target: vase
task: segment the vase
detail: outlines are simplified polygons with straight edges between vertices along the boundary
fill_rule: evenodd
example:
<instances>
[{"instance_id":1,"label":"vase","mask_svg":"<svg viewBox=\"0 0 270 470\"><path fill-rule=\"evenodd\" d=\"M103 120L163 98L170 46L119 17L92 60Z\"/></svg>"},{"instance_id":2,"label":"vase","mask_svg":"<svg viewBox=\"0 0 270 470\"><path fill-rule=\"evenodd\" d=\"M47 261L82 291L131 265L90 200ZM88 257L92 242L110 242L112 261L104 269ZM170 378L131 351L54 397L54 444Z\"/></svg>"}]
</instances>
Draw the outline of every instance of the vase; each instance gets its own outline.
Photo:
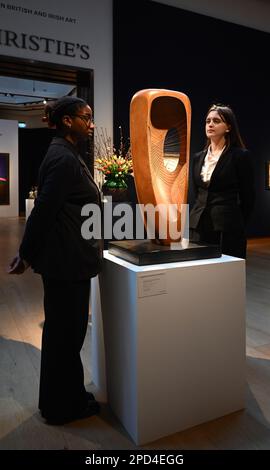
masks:
<instances>
[{"instance_id":1,"label":"vase","mask_svg":"<svg viewBox=\"0 0 270 470\"><path fill-rule=\"evenodd\" d=\"M102 188L102 192L104 196L111 196L112 198L112 202L123 202L128 201L128 189L120 188L109 188L103 185Z\"/></svg>"}]
</instances>

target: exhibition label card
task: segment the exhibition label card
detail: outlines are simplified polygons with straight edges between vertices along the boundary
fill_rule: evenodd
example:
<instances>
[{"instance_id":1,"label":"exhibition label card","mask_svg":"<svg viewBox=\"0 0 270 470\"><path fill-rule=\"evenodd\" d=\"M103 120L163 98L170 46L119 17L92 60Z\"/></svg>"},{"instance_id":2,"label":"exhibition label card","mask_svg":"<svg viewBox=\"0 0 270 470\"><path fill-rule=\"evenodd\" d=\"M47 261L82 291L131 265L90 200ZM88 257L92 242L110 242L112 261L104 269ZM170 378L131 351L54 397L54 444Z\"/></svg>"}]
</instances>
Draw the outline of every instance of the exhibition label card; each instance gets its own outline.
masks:
<instances>
[{"instance_id":1,"label":"exhibition label card","mask_svg":"<svg viewBox=\"0 0 270 470\"><path fill-rule=\"evenodd\" d=\"M142 275L138 277L138 297L140 298L144 297L160 295L165 294L167 293L166 284L166 274L164 273L156 273L158 274L148 275Z\"/></svg>"}]
</instances>

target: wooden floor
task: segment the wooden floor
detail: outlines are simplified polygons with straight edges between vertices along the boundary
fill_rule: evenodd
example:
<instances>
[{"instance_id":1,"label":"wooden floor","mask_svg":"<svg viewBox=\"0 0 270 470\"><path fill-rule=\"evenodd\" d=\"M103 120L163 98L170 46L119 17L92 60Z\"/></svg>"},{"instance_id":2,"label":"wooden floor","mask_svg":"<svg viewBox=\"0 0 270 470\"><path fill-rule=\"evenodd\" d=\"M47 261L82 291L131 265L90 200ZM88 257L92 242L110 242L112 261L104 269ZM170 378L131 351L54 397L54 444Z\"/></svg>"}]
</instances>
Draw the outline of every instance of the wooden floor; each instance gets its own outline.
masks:
<instances>
[{"instance_id":1,"label":"wooden floor","mask_svg":"<svg viewBox=\"0 0 270 470\"><path fill-rule=\"evenodd\" d=\"M115 449L133 449L137 448L106 405L102 404L101 415L64 426L49 426L44 423L37 409L41 335L43 319L42 292L40 278L29 270L23 276L9 276L5 271L7 264L16 252L24 227L24 219L0 219L0 449L67 449L90 450ZM270 238L249 241L247 268L247 380L246 409L219 419L156 441L141 448L155 449L270 449ZM87 390L91 390L90 326L85 342L82 355L85 366Z\"/></svg>"}]
</instances>

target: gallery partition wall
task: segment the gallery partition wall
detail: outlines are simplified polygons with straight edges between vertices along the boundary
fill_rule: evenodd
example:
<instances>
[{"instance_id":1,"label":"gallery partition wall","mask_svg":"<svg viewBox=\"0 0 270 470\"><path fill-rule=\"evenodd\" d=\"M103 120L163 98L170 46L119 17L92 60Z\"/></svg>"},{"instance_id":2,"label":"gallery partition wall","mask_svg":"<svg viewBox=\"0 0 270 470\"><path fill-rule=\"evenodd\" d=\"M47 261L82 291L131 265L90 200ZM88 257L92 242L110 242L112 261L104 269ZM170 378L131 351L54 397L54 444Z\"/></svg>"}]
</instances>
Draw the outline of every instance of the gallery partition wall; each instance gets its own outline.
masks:
<instances>
[{"instance_id":1,"label":"gallery partition wall","mask_svg":"<svg viewBox=\"0 0 270 470\"><path fill-rule=\"evenodd\" d=\"M134 93L144 88L162 88L180 91L187 94L191 100L192 112L191 143L191 155L202 148L204 144L204 125L206 109L214 102L220 102L231 105L238 118L241 132L247 147L252 151L255 170L256 186L256 204L248 229L248 236L270 236L269 214L270 210L270 191L265 190L265 162L269 160L270 150L269 132L270 128L270 93L269 89L270 75L267 59L270 47L270 34L191 12L147 0L132 0L125 2L114 0L114 126L117 131L117 125L122 125L125 134L129 133L129 103ZM191 185L189 199L192 204L194 197Z\"/></svg>"}]
</instances>

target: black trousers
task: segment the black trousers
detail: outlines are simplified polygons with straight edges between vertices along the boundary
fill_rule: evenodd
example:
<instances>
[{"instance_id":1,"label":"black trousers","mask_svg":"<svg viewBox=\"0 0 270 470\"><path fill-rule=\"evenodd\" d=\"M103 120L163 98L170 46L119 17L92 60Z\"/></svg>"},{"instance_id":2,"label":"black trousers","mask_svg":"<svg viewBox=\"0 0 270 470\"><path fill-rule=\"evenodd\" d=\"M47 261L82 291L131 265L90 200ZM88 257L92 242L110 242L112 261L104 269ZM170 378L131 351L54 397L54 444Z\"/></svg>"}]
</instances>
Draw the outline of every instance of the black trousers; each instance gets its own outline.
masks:
<instances>
[{"instance_id":1,"label":"black trousers","mask_svg":"<svg viewBox=\"0 0 270 470\"><path fill-rule=\"evenodd\" d=\"M222 253L228 255L246 259L246 254L247 242L245 232L242 227L232 227L231 230L225 231L215 231L212 225L212 222L206 211L206 213L202 215L200 221L196 229L190 229L190 241L199 242L203 242L211 244L216 244L220 245Z\"/></svg>"},{"instance_id":2,"label":"black trousers","mask_svg":"<svg viewBox=\"0 0 270 470\"><path fill-rule=\"evenodd\" d=\"M44 294L44 305L45 319L42 337L41 365L39 403L39 407L44 417L67 417L85 408L87 403L86 391L84 385L84 374L80 354L87 330L89 308L90 280L76 281L63 281L45 278L43 276Z\"/></svg>"}]
</instances>

